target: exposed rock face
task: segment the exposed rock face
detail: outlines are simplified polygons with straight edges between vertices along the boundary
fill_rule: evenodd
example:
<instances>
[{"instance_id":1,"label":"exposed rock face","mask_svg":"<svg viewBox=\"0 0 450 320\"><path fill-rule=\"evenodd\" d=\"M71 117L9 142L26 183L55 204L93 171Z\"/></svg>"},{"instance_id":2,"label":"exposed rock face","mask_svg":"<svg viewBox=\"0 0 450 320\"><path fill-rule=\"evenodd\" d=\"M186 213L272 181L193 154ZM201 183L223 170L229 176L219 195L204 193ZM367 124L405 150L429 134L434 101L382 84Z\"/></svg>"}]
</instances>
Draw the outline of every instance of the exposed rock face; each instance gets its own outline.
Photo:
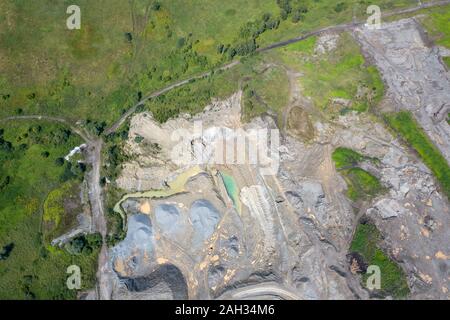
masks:
<instances>
[{"instance_id":1,"label":"exposed rock face","mask_svg":"<svg viewBox=\"0 0 450 320\"><path fill-rule=\"evenodd\" d=\"M154 240L152 226L150 219L148 216L140 214L130 215L128 219L128 231L125 240L112 249L112 261L114 269L120 277L132 277L145 275L151 268L155 250L154 247Z\"/></svg>"},{"instance_id":2,"label":"exposed rock face","mask_svg":"<svg viewBox=\"0 0 450 320\"><path fill-rule=\"evenodd\" d=\"M201 243L209 239L214 232L218 223L220 219L220 214L217 210L208 200L200 199L192 203L190 210L190 220L194 229L195 235L193 239L192 246L196 246L201 245Z\"/></svg>"},{"instance_id":3,"label":"exposed rock face","mask_svg":"<svg viewBox=\"0 0 450 320\"><path fill-rule=\"evenodd\" d=\"M445 120L450 110L450 76L441 58L448 53L437 47L429 47L421 28L416 20L411 18L389 23L383 23L381 30L369 30L365 28L356 29L355 35L366 53L373 58L384 80L387 84L387 95L397 108L410 110L431 139L441 151L444 156L450 163L450 127Z\"/></svg>"},{"instance_id":4,"label":"exposed rock face","mask_svg":"<svg viewBox=\"0 0 450 320\"><path fill-rule=\"evenodd\" d=\"M374 207L368 210L367 213L370 215L377 214L381 216L381 218L386 219L396 217L399 215L403 215L409 213L407 209L401 206L400 205L399 203L392 199L387 199L385 198L375 203Z\"/></svg>"},{"instance_id":5,"label":"exposed rock face","mask_svg":"<svg viewBox=\"0 0 450 320\"><path fill-rule=\"evenodd\" d=\"M177 207L173 205L169 204L161 204L156 207L154 211L155 217L155 221L158 226L163 234L174 235L181 232L181 220L180 213Z\"/></svg>"},{"instance_id":6,"label":"exposed rock face","mask_svg":"<svg viewBox=\"0 0 450 320\"><path fill-rule=\"evenodd\" d=\"M229 98L223 101L214 101L211 105L206 107L205 111L192 117L185 115L172 119L161 125L154 120L151 114L147 113L138 114L131 119L129 138L125 152L134 156L135 160L125 164L121 175L117 181L118 187L125 190L132 191L139 191L162 188L164 186L163 181L175 171L180 168L176 164L171 161L174 148L185 135L196 132L196 122L200 121L204 129L215 127L231 128L235 127L236 123L240 123L240 101L242 93L238 92ZM214 128L208 131L210 135L205 135L205 140L210 140L214 134ZM136 136L143 137L143 141L138 143L134 140Z\"/></svg>"},{"instance_id":7,"label":"exposed rock face","mask_svg":"<svg viewBox=\"0 0 450 320\"><path fill-rule=\"evenodd\" d=\"M286 191L286 198L298 214L303 225L302 231L315 230L309 234L309 239L314 239L314 233L321 244L309 240L310 246L298 247L297 252L306 252L328 247L326 258L322 263L332 270L338 270L340 264L346 272L348 284L357 295L364 298L366 294L358 289L359 285L351 279L351 263L345 263L341 254L345 254L352 235L352 228L358 220L349 202L342 193L345 189L345 184L335 170L333 164L329 162L331 157L330 153L336 146L344 146L381 160L377 166L363 162L363 168L375 174L388 189L386 193L370 203L368 208L362 208L357 214L362 216L366 213L375 221L384 238L383 245L389 255L395 259L407 273L412 292L411 298L435 298L448 299L448 259L436 259L436 252L445 252L449 251L450 235L445 229L450 228L449 207L447 199L438 193L436 182L428 169L413 156L379 124L362 115L350 114L337 119L340 126L333 127L326 124L316 123L318 144L306 145L287 138L283 146L280 178ZM298 266L295 270L295 279L303 279L306 274L300 273ZM313 256L309 255L308 263L313 264ZM322 186L323 194L317 186L317 182Z\"/></svg>"},{"instance_id":8,"label":"exposed rock face","mask_svg":"<svg viewBox=\"0 0 450 320\"><path fill-rule=\"evenodd\" d=\"M123 292L125 299L142 300L164 299L165 300L169 299L180 300L188 298L188 292L186 282L182 273L177 267L169 264L163 264L150 274L142 277L124 279L125 286L129 290Z\"/></svg>"}]
</instances>

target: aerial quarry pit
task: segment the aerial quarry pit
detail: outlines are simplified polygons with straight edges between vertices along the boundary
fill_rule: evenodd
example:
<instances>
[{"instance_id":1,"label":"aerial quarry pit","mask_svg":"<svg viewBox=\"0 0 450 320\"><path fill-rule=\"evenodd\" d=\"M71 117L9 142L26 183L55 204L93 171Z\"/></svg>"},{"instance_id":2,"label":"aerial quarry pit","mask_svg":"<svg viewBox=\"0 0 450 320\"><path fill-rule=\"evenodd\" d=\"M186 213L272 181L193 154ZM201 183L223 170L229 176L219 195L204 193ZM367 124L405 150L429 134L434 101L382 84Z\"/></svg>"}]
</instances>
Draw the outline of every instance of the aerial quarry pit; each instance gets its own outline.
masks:
<instances>
[{"instance_id":1,"label":"aerial quarry pit","mask_svg":"<svg viewBox=\"0 0 450 320\"><path fill-rule=\"evenodd\" d=\"M248 299L265 298L288 299L343 299L368 298L368 292L362 289L355 275L349 271L348 249L360 215L367 215L383 232L383 245L405 267L415 297L447 297L448 272L446 259L442 259L441 252L448 252L449 235L445 230L450 227L448 201L440 194L429 170L417 160L409 155L409 151L379 123L375 123L366 115L352 113L339 117L333 124L314 122L314 138L303 142L294 136L284 135L280 147L280 167L276 175L261 175L257 166L249 164L229 165L198 165L179 167L170 160L169 154L173 146L170 135L174 128L192 128L196 120L200 119L211 126L233 128L272 128L276 126L272 117L264 116L246 124L240 122L242 92L238 92L229 98L207 107L202 114L192 117L186 115L160 125L146 112L132 117L127 149L134 160L126 164L119 180L121 189L129 191L115 207L128 217L128 231L125 240L111 250L111 263L116 275L112 292L113 299L158 299L163 297L201 299ZM363 162L362 167L377 176L390 191L378 197L369 205L356 209L345 195L346 185L332 161L332 150L343 146L380 159L380 163ZM158 143L161 149L157 156L146 151L148 147ZM155 280L161 268L169 268L166 278ZM433 220L433 230L426 226L430 216ZM144 141L137 145L134 136L144 137ZM152 186L154 191L145 191L141 186ZM146 220L145 225L136 225L137 220Z\"/></svg>"},{"instance_id":2,"label":"aerial quarry pit","mask_svg":"<svg viewBox=\"0 0 450 320\"><path fill-rule=\"evenodd\" d=\"M86 28L70 34L60 58L64 72L44 58L46 67L39 77L59 73L51 88L33 88L38 72L30 67L30 82L14 92L12 85L16 76L2 77L22 69L15 46L6 56L3 44L13 46L17 38L8 39L1 29L16 21L13 12L23 10L8 0L0 8L8 16L0 18L0 108L0 179L0 221L0 299L171 300L450 300L450 1L406 1L394 3L382 0L382 24L373 30L358 15L365 1L282 0L238 2L203 1L214 12L203 18L204 8L175 1L134 0L116 3L117 25L101 25L112 34L100 35L91 16L86 15ZM70 266L83 273L71 284ZM70 56L81 65L71 64L72 72L62 61ZM198 17L198 25L188 21L185 10ZM235 8L241 6L250 12L248 17ZM41 115L43 106L51 111Z\"/></svg>"},{"instance_id":3,"label":"aerial quarry pit","mask_svg":"<svg viewBox=\"0 0 450 320\"><path fill-rule=\"evenodd\" d=\"M368 299L371 293L360 286L359 276L350 270L349 247L361 217L368 219L382 232L382 249L399 264L406 274L411 298L449 298L449 263L447 254L450 248L450 224L448 199L440 193L431 173L409 150L380 123L373 122L370 115L350 112L329 123L311 112L310 104L294 84L290 94L290 105L287 109L279 153L280 167L275 175L261 175L258 167L252 164L178 166L169 159L174 145L171 133L180 128L192 130L195 122L202 120L204 133L208 127L223 127L231 129L276 129L275 119L266 114L245 123L241 122L242 91L223 101L215 101L196 116L183 115L160 126L149 113L136 114L131 120L130 135L126 148L133 160L126 164L118 181L121 189L130 191L116 206L129 220L126 239L111 250L111 263L116 275L112 292L113 299L158 299L162 297L200 299ZM450 86L448 73L441 62L441 55L449 53L443 48L427 47L415 19L405 19L384 25L376 34L357 28L353 34L368 58L375 61L388 88L383 104L399 110L409 109L449 161L450 128L443 117L449 112ZM387 191L368 203L356 206L345 196L346 184L332 160L332 152L339 147L352 149L366 156L379 159L376 163L365 161L360 166L381 180ZM318 52L332 50L338 34L325 35ZM290 80L296 82L301 75L288 70ZM155 156L147 149L157 144L161 151ZM165 277L155 280L162 267L168 270ZM138 227L135 220L146 220L145 226ZM204 138L202 144L215 143L212 139ZM143 143L135 143L135 136L143 137ZM417 88L403 85L405 81L416 84ZM430 78L438 75L443 79L430 82Z\"/></svg>"}]
</instances>

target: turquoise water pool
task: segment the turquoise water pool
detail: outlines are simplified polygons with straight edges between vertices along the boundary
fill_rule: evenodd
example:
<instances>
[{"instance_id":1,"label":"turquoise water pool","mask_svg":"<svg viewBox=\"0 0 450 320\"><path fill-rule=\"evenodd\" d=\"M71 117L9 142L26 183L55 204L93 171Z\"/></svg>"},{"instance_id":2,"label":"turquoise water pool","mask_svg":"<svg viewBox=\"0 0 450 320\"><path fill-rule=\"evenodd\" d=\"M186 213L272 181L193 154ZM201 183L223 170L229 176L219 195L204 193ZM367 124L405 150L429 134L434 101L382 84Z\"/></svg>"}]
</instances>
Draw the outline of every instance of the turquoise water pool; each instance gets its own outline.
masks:
<instances>
[{"instance_id":1,"label":"turquoise water pool","mask_svg":"<svg viewBox=\"0 0 450 320\"><path fill-rule=\"evenodd\" d=\"M220 172L220 173L228 195L231 199L236 209L239 209L239 191L235 180L232 176L227 174L223 172Z\"/></svg>"}]
</instances>

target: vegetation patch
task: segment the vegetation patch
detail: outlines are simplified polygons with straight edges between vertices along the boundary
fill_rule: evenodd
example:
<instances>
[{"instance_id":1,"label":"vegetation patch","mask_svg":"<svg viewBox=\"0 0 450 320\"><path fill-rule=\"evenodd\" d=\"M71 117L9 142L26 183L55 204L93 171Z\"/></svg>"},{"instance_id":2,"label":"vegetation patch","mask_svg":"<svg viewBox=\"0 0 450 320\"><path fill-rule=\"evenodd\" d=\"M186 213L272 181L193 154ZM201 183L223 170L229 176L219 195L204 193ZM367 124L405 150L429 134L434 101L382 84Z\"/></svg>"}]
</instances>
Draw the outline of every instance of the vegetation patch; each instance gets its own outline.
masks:
<instances>
[{"instance_id":1,"label":"vegetation patch","mask_svg":"<svg viewBox=\"0 0 450 320\"><path fill-rule=\"evenodd\" d=\"M210 0L194 5L188 2L171 0L161 2L142 0L128 2L113 0L106 6L100 2L81 0L76 4L82 9L82 30L67 31L64 16L68 3L29 3L8 0L0 5L1 11L5 13L5 19L0 19L0 55L4 58L1 63L0 90L0 113L1 117L19 114L39 114L63 116L75 121L86 120L88 114L91 121L105 122L109 125L127 109L134 105L144 93L155 91L173 82L214 68L236 55L245 55L254 51L257 45L254 41L258 35L279 26L279 9L275 1L237 0L225 3L219 0ZM115 17L110 20L103 17Z\"/></svg>"},{"instance_id":2,"label":"vegetation patch","mask_svg":"<svg viewBox=\"0 0 450 320\"><path fill-rule=\"evenodd\" d=\"M73 239L65 245L65 249L72 255L79 255L90 256L94 251L98 251L102 244L102 236L98 233L94 233L96 234L91 234L79 236Z\"/></svg>"},{"instance_id":3,"label":"vegetation patch","mask_svg":"<svg viewBox=\"0 0 450 320\"><path fill-rule=\"evenodd\" d=\"M403 112L386 114L384 117L393 130L399 134L418 154L422 160L431 170L441 185L443 193L450 199L450 168L447 162L438 149L429 139L426 134L410 113L406 111L401 111Z\"/></svg>"},{"instance_id":4,"label":"vegetation patch","mask_svg":"<svg viewBox=\"0 0 450 320\"><path fill-rule=\"evenodd\" d=\"M445 64L446 64L449 69L450 69L450 57L443 57L443 60Z\"/></svg>"},{"instance_id":5,"label":"vegetation patch","mask_svg":"<svg viewBox=\"0 0 450 320\"><path fill-rule=\"evenodd\" d=\"M305 39L304 41L300 41L289 45L286 48L287 51L291 51L299 53L303 53L308 55L312 55L314 54L314 50L316 46L317 41L317 37L316 36Z\"/></svg>"},{"instance_id":6,"label":"vegetation patch","mask_svg":"<svg viewBox=\"0 0 450 320\"><path fill-rule=\"evenodd\" d=\"M450 6L444 6L446 7L432 9L427 16L423 21L423 23L429 34L436 44L444 46L450 49Z\"/></svg>"},{"instance_id":7,"label":"vegetation patch","mask_svg":"<svg viewBox=\"0 0 450 320\"><path fill-rule=\"evenodd\" d=\"M108 223L108 234L106 239L108 247L112 247L121 241L125 239L126 235L126 231L124 227L124 219L119 213L114 211L111 205L108 209L107 221Z\"/></svg>"},{"instance_id":8,"label":"vegetation patch","mask_svg":"<svg viewBox=\"0 0 450 320\"><path fill-rule=\"evenodd\" d=\"M345 112L353 110L360 112L367 111L370 107L379 103L384 93L384 86L377 69L373 66L367 66L364 58L356 41L348 33L342 33L339 38L336 49L321 55L313 55L315 40L309 40L301 45L293 44L278 50L283 62L303 74L299 79L303 94L310 97L318 109L325 110L332 116Z\"/></svg>"},{"instance_id":9,"label":"vegetation patch","mask_svg":"<svg viewBox=\"0 0 450 320\"><path fill-rule=\"evenodd\" d=\"M337 169L341 169L347 167L351 167L356 166L361 162L368 158L355 151L354 150L342 147L338 147L332 154L332 158L335 163Z\"/></svg>"},{"instance_id":10,"label":"vegetation patch","mask_svg":"<svg viewBox=\"0 0 450 320\"><path fill-rule=\"evenodd\" d=\"M384 191L384 189L380 182L376 177L364 170L360 168L353 168L347 170L343 173L346 179L348 186L347 195L351 200L356 201L362 199L369 199L373 198Z\"/></svg>"},{"instance_id":11,"label":"vegetation patch","mask_svg":"<svg viewBox=\"0 0 450 320\"><path fill-rule=\"evenodd\" d=\"M373 3L368 0L292 0L290 1L278 1L281 2L288 2L292 8L292 14L281 22L279 28L270 32L261 35L258 42L260 46L265 46L277 41L290 39L325 26L351 22L354 18L364 22L367 18L366 8ZM399 0L395 1L389 0L381 0L376 3L381 9L384 12L404 7L410 7L418 5L414 0ZM282 13L281 17L284 17Z\"/></svg>"},{"instance_id":12,"label":"vegetation patch","mask_svg":"<svg viewBox=\"0 0 450 320\"><path fill-rule=\"evenodd\" d=\"M375 197L385 191L385 189L377 177L374 176L368 172L358 167L359 164L364 161L370 161L376 163L380 160L365 156L351 149L339 147L332 153L332 158L337 168L343 176L347 183L348 188L347 191L347 195L352 201L365 200L369 200Z\"/></svg>"},{"instance_id":13,"label":"vegetation patch","mask_svg":"<svg viewBox=\"0 0 450 320\"><path fill-rule=\"evenodd\" d=\"M11 252L14 248L14 243L10 243L10 244L5 245L0 252L0 260L6 260L9 256Z\"/></svg>"},{"instance_id":14,"label":"vegetation patch","mask_svg":"<svg viewBox=\"0 0 450 320\"><path fill-rule=\"evenodd\" d=\"M0 116L10 116L16 114L39 114L63 116L74 121L85 120L88 114L91 121L104 121L108 126L147 93L153 92L174 82L211 69L224 64L234 57L251 55L256 49L275 42L295 37L318 28L351 21L355 15L361 19L367 19L366 8L371 2L367 0L269 0L236 0L232 1L210 0L193 5L189 1L168 0L163 2L142 0L131 1L111 0L106 7L103 2L83 0L77 2L83 13L81 30L67 30L62 16L68 7L66 2L51 3L14 1L6 0L0 6L5 18L0 20L0 53L2 57L0 81ZM413 0L380 0L378 4L384 10L416 5ZM177 107L169 112L173 116L181 109ZM179 104L183 103L185 98L179 97ZM312 45L307 42L295 46Z\"/></svg>"},{"instance_id":15,"label":"vegetation patch","mask_svg":"<svg viewBox=\"0 0 450 320\"><path fill-rule=\"evenodd\" d=\"M55 238L63 234L77 225L77 215L82 213L83 209L80 202L80 190L79 185L75 180L71 180L64 183L58 188L51 191L48 195L44 202L43 215L43 233L45 240L49 243Z\"/></svg>"},{"instance_id":16,"label":"vegetation patch","mask_svg":"<svg viewBox=\"0 0 450 320\"><path fill-rule=\"evenodd\" d=\"M259 63L259 59L255 57L247 57L236 67L227 71L218 71L205 78L194 80L182 87L177 88L156 98L149 100L146 104L147 110L151 111L156 120L163 123L169 119L177 116L181 113L187 113L192 115L201 112L207 105L211 103L212 98L219 99L223 99L227 98L232 94L239 90L239 84L240 80L248 75L254 74L254 66Z\"/></svg>"},{"instance_id":17,"label":"vegetation patch","mask_svg":"<svg viewBox=\"0 0 450 320\"><path fill-rule=\"evenodd\" d=\"M251 120L251 119L264 113L271 112L278 117L280 122L282 118L282 110L288 104L289 90L289 81L287 77L286 72L282 67L266 64L263 60L260 63L255 65L250 72L248 72L243 90L244 90L242 115L242 119L245 123Z\"/></svg>"},{"instance_id":18,"label":"vegetation patch","mask_svg":"<svg viewBox=\"0 0 450 320\"><path fill-rule=\"evenodd\" d=\"M0 265L0 299L76 299L77 290L69 290L66 285L67 275L67 267L74 264L81 268L82 276L82 290L93 288L95 284L98 250L94 250L90 255L75 256L63 249L50 246L51 236L47 237L47 223L52 226L59 222L59 229L65 225L67 208L62 190L69 190L69 185L79 190L79 176L75 175L62 182L61 178L66 170L66 163L72 163L63 159L73 148L81 144L81 139L66 128L60 125L34 121L11 121L2 124L0 143L0 177L10 177L7 181L3 180L3 189L0 193L0 250L2 257ZM44 208L47 201L47 212L44 220ZM77 167L73 163L72 168Z\"/></svg>"},{"instance_id":19,"label":"vegetation patch","mask_svg":"<svg viewBox=\"0 0 450 320\"><path fill-rule=\"evenodd\" d=\"M360 270L365 268L361 268L361 264L368 265L375 265L379 267L381 272L381 289L377 293L383 296L391 296L398 299L406 298L410 291L406 280L406 276L404 272L379 246L379 241L382 239L380 233L374 224L367 223L365 224L359 224L356 231L350 247L350 251L352 254L356 253L364 259L363 263L359 262L359 272L363 274L362 279L362 283L365 288L369 276L365 270Z\"/></svg>"},{"instance_id":20,"label":"vegetation patch","mask_svg":"<svg viewBox=\"0 0 450 320\"><path fill-rule=\"evenodd\" d=\"M129 137L129 123L126 123L120 127L118 131L107 136L105 145L103 149L103 157L106 163L102 168L101 172L102 176L100 181L106 192L105 196L106 204L106 217L108 233L106 237L107 246L113 246L120 241L124 239L126 235L126 231L124 227L124 219L121 215L113 210L115 204L119 201L122 196L123 191L118 188L116 184L116 180L122 169L122 164L130 159L123 151L124 146ZM139 139L134 141L139 143ZM139 136L134 137L138 138Z\"/></svg>"}]
</instances>

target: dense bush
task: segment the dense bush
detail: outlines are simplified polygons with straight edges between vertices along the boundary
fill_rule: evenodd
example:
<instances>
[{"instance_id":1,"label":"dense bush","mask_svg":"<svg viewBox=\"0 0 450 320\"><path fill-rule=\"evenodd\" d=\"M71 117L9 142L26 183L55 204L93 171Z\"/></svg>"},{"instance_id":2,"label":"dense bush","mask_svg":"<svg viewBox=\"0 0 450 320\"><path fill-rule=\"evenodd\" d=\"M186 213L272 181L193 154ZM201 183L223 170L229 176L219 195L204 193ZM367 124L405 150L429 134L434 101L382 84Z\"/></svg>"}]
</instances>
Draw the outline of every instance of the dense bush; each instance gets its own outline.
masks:
<instances>
[{"instance_id":1,"label":"dense bush","mask_svg":"<svg viewBox=\"0 0 450 320\"><path fill-rule=\"evenodd\" d=\"M76 255L84 254L82 255L89 255L96 249L100 248L102 244L102 236L98 233L94 233L96 234L82 235L77 237L73 239L65 245L65 249L71 254Z\"/></svg>"}]
</instances>

